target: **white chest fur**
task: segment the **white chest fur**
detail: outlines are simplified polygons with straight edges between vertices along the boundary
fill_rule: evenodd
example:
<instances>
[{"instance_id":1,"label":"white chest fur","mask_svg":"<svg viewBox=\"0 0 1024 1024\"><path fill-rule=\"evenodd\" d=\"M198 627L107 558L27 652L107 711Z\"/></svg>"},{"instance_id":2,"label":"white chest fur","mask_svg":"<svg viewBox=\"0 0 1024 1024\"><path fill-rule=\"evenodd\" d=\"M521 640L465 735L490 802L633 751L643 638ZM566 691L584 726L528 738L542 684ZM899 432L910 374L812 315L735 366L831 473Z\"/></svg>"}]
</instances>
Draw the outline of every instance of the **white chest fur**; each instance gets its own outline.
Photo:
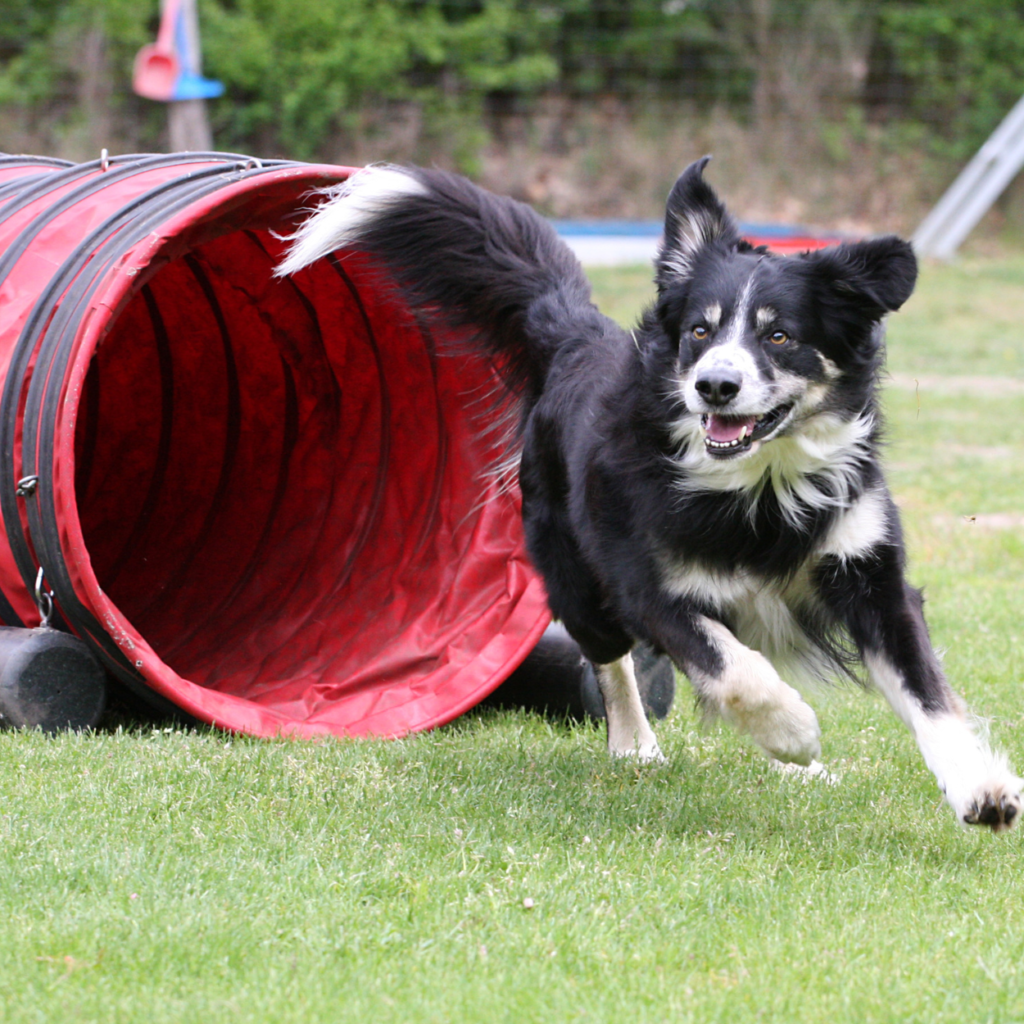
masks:
<instances>
[{"instance_id":1,"label":"white chest fur","mask_svg":"<svg viewBox=\"0 0 1024 1024\"><path fill-rule=\"evenodd\" d=\"M809 638L800 622L820 621L823 610L810 578L821 557L855 558L866 553L885 537L888 527L888 498L883 490L866 492L838 517L822 541L793 576L783 581L768 579L746 570L724 571L713 570L666 556L662 562L662 584L674 596L690 599L721 616L741 643L762 653L783 677L797 682L826 679L834 676L836 668L830 658Z\"/></svg>"},{"instance_id":2,"label":"white chest fur","mask_svg":"<svg viewBox=\"0 0 1024 1024\"><path fill-rule=\"evenodd\" d=\"M722 619L742 644L763 654L783 677L796 682L818 680L831 677L835 672L831 661L809 638L800 624L800 618L815 617L815 599L806 564L793 578L786 581L767 580L755 574L741 571L721 572L690 566L676 565L665 572L663 579L666 589L676 596L690 598Z\"/></svg>"}]
</instances>

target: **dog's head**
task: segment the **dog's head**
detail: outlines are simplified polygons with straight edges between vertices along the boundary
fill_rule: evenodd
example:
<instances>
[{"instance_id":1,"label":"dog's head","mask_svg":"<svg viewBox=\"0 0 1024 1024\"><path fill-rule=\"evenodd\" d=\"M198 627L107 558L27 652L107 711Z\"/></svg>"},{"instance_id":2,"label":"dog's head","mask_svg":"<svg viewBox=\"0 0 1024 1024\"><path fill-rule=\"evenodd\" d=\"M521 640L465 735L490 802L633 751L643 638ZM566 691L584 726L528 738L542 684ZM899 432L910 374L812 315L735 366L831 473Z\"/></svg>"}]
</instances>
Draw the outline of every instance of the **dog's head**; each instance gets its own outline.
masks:
<instances>
[{"instance_id":1,"label":"dog's head","mask_svg":"<svg viewBox=\"0 0 1024 1024\"><path fill-rule=\"evenodd\" d=\"M702 175L708 157L686 168L668 198L664 240L656 265L659 296L655 313L675 356L676 388L686 406L687 434L703 441L703 456L716 462L742 460L775 440L812 429L814 420L827 415L840 421L857 417L871 397L881 353L883 317L903 304L913 291L918 266L909 243L892 236L845 244L793 257L774 256L743 241L733 220Z\"/></svg>"}]
</instances>

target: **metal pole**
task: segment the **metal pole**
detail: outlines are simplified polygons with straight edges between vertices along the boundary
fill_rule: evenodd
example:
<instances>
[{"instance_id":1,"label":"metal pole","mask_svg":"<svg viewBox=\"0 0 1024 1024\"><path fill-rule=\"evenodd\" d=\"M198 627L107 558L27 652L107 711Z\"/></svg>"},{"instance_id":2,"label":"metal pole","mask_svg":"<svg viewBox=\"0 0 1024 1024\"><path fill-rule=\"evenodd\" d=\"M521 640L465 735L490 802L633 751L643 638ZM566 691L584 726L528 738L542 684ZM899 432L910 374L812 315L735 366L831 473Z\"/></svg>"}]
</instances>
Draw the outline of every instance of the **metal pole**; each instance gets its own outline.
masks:
<instances>
[{"instance_id":1,"label":"metal pole","mask_svg":"<svg viewBox=\"0 0 1024 1024\"><path fill-rule=\"evenodd\" d=\"M203 99L188 99L168 102L168 124L171 152L194 151L208 151L213 149L213 139ZM183 73L198 77L201 73L201 56L198 20L195 0L181 0L181 17L183 32L178 47Z\"/></svg>"},{"instance_id":2,"label":"metal pole","mask_svg":"<svg viewBox=\"0 0 1024 1024\"><path fill-rule=\"evenodd\" d=\"M1024 97L1013 108L919 226L913 237L913 244L919 255L949 259L954 256L958 248L1024 164Z\"/></svg>"},{"instance_id":3,"label":"metal pole","mask_svg":"<svg viewBox=\"0 0 1024 1024\"><path fill-rule=\"evenodd\" d=\"M209 124L203 99L190 99L168 102L168 123L170 152L204 152L213 150L212 133Z\"/></svg>"}]
</instances>

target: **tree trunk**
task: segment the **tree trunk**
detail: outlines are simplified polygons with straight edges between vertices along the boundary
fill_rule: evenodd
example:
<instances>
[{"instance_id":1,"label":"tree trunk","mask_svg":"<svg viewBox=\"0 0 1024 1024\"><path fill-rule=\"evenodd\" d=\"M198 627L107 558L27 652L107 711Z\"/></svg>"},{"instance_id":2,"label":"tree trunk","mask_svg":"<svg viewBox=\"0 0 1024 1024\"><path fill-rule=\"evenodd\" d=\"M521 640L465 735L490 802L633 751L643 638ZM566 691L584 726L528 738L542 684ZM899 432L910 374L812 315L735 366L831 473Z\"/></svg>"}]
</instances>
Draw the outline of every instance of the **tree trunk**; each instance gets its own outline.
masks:
<instances>
[{"instance_id":1,"label":"tree trunk","mask_svg":"<svg viewBox=\"0 0 1024 1024\"><path fill-rule=\"evenodd\" d=\"M212 136L205 109L205 101L201 99L175 101L168 103L168 123L171 152L194 151L210 151L213 147Z\"/></svg>"}]
</instances>

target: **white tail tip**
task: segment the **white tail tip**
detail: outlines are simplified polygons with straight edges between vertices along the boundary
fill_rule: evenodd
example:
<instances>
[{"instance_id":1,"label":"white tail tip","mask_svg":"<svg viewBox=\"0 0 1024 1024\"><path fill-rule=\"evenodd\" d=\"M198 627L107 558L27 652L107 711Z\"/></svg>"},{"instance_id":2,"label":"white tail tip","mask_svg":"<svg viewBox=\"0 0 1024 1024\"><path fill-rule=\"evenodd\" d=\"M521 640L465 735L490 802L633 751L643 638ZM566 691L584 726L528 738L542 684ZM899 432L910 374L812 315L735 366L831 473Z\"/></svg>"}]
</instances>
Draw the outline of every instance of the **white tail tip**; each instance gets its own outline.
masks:
<instances>
[{"instance_id":1,"label":"white tail tip","mask_svg":"<svg viewBox=\"0 0 1024 1024\"><path fill-rule=\"evenodd\" d=\"M426 189L411 171L394 165L372 165L358 171L343 183L319 193L327 198L291 237L287 255L274 272L276 276L283 277L294 273L337 250L356 244L374 218L403 197L426 194Z\"/></svg>"}]
</instances>

